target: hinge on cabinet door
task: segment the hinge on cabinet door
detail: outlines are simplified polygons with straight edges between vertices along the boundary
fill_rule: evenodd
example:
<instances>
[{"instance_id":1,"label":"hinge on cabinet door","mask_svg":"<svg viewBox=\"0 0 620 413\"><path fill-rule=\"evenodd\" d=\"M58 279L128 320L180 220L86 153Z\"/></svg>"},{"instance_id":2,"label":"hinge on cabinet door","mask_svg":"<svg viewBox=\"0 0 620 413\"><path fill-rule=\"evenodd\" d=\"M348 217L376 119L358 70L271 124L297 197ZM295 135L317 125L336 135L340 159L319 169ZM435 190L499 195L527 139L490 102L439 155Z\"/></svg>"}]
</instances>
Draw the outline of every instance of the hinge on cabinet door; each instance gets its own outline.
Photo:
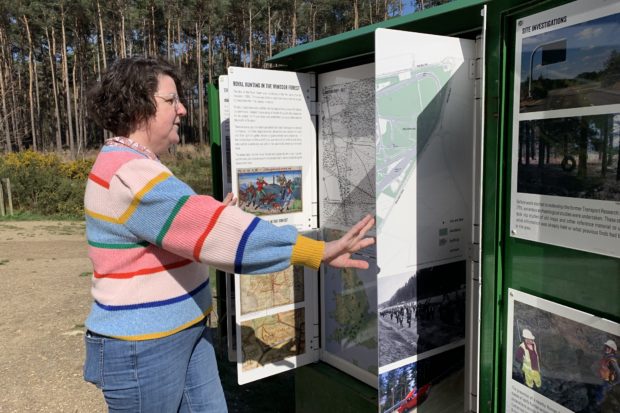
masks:
<instances>
[{"instance_id":1,"label":"hinge on cabinet door","mask_svg":"<svg viewBox=\"0 0 620 413\"><path fill-rule=\"evenodd\" d=\"M476 38L476 57L473 63L473 70L474 74L472 78L474 79L474 93L475 99L480 99L482 96L482 84L483 62L483 58L482 60L483 52L482 47L484 43L481 38Z\"/></svg>"},{"instance_id":2,"label":"hinge on cabinet door","mask_svg":"<svg viewBox=\"0 0 620 413\"><path fill-rule=\"evenodd\" d=\"M317 91L317 75L314 73L310 73L308 74L310 81L304 93L306 98L309 102L309 107L310 115L314 117L318 116L318 112Z\"/></svg>"},{"instance_id":3,"label":"hinge on cabinet door","mask_svg":"<svg viewBox=\"0 0 620 413\"><path fill-rule=\"evenodd\" d=\"M472 59L470 60L469 61L469 79L476 79L476 59Z\"/></svg>"},{"instance_id":4,"label":"hinge on cabinet door","mask_svg":"<svg viewBox=\"0 0 620 413\"><path fill-rule=\"evenodd\" d=\"M480 261L481 257L480 231L480 224L473 224L473 236L471 252L472 268L472 278L474 281L481 282L481 270L480 272L481 265Z\"/></svg>"}]
</instances>

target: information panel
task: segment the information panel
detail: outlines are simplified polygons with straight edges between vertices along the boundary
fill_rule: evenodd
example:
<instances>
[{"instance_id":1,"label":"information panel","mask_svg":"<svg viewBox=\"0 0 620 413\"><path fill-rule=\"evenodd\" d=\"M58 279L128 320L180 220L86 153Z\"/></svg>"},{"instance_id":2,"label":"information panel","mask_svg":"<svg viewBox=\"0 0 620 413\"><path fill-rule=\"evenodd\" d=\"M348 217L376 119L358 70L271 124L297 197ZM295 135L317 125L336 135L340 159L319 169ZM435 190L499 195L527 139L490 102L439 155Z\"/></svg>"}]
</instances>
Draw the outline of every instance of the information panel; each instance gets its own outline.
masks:
<instances>
[{"instance_id":1,"label":"information panel","mask_svg":"<svg viewBox=\"0 0 620 413\"><path fill-rule=\"evenodd\" d=\"M473 77L474 41L446 37L379 29L376 33L376 159L376 194L378 263L382 276L401 274L422 265L453 261L466 256L471 218L473 161Z\"/></svg>"},{"instance_id":2,"label":"information panel","mask_svg":"<svg viewBox=\"0 0 620 413\"><path fill-rule=\"evenodd\" d=\"M517 20L515 63L510 227L511 236L620 258L620 3L616 1L596 0L581 0Z\"/></svg>"},{"instance_id":3,"label":"information panel","mask_svg":"<svg viewBox=\"0 0 620 413\"><path fill-rule=\"evenodd\" d=\"M319 125L319 182L320 226L325 242L336 239L367 214L375 215L375 147L374 64L367 64L318 75ZM376 248L373 246L357 253L355 257L369 262L370 268L366 270L349 269L341 270L323 266L321 279L322 295L321 327L322 331L321 359L352 375L373 387L377 387L377 301L376 278L378 271L376 264ZM374 237L374 228L368 235Z\"/></svg>"},{"instance_id":4,"label":"information panel","mask_svg":"<svg viewBox=\"0 0 620 413\"><path fill-rule=\"evenodd\" d=\"M430 412L464 411L464 361L467 259L471 233L471 218L473 195L474 109L474 74L475 42L470 40L380 29L375 32L376 180L377 257L379 271L377 284L378 310L379 412L418 410Z\"/></svg>"},{"instance_id":5,"label":"information panel","mask_svg":"<svg viewBox=\"0 0 620 413\"><path fill-rule=\"evenodd\" d=\"M285 270L264 275L235 275L236 339L237 368L239 385L292 369L318 359L318 342L316 294L316 271L292 266Z\"/></svg>"},{"instance_id":6,"label":"information panel","mask_svg":"<svg viewBox=\"0 0 620 413\"><path fill-rule=\"evenodd\" d=\"M619 373L617 347L620 342L620 324L516 290L508 289L508 328L506 370L506 413L557 413L582 412L615 413L620 411L620 394L615 385Z\"/></svg>"},{"instance_id":7,"label":"information panel","mask_svg":"<svg viewBox=\"0 0 620 413\"><path fill-rule=\"evenodd\" d=\"M232 189L239 199L239 207L275 224L296 226L298 230L309 230L317 228L316 177L316 131L312 115L315 97L314 75L301 73L230 67L228 71L228 81L230 116Z\"/></svg>"}]
</instances>

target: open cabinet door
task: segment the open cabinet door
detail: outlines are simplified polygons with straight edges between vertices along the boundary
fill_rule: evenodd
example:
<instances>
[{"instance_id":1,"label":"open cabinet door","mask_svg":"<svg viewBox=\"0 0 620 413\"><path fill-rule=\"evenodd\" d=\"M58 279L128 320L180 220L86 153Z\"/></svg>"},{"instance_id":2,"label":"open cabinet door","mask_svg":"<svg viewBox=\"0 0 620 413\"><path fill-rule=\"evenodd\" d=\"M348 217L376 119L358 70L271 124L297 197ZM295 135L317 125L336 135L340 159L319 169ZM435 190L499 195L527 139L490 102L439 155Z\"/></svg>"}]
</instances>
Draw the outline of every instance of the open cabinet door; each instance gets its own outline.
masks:
<instances>
[{"instance_id":1,"label":"open cabinet door","mask_svg":"<svg viewBox=\"0 0 620 413\"><path fill-rule=\"evenodd\" d=\"M426 412L465 411L465 352L467 293L468 280L471 276L472 216L474 201L475 95L475 41L434 35L380 29L375 32L376 172L377 252L378 337L379 412L406 411L419 407Z\"/></svg>"},{"instance_id":2,"label":"open cabinet door","mask_svg":"<svg viewBox=\"0 0 620 413\"><path fill-rule=\"evenodd\" d=\"M238 384L243 384L305 365L318 359L318 333L316 304L317 272L302 267L294 266L282 271L264 275L235 275L236 325L238 376Z\"/></svg>"},{"instance_id":3,"label":"open cabinet door","mask_svg":"<svg viewBox=\"0 0 620 413\"><path fill-rule=\"evenodd\" d=\"M316 129L313 114L315 99L314 75L298 73L231 67L228 73L228 91L230 122L230 155L232 189L239 199L239 207L276 225L293 225L300 231L314 231L317 227L316 177ZM317 272L299 267L290 267L285 270L263 275L245 275L235 274L236 352L238 367L238 382L242 384L298 367L318 359ZM243 268L235 268L236 273L243 272Z\"/></svg>"}]
</instances>

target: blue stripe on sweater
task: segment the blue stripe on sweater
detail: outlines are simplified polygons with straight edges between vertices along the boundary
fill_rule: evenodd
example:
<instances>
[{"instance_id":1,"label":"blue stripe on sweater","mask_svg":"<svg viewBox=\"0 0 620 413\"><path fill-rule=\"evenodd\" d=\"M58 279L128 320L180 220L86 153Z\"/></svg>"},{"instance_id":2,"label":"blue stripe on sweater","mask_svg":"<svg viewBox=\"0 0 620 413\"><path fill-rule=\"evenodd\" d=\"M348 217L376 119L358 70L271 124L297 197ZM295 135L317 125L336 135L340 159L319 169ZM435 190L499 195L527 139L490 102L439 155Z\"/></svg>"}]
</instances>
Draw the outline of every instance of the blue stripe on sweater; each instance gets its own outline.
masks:
<instances>
[{"instance_id":1,"label":"blue stripe on sweater","mask_svg":"<svg viewBox=\"0 0 620 413\"><path fill-rule=\"evenodd\" d=\"M101 148L101 153L118 152L129 152L134 153L141 156L141 157L148 158L145 154L139 151L129 147L123 146L103 146L102 150Z\"/></svg>"},{"instance_id":2,"label":"blue stripe on sweater","mask_svg":"<svg viewBox=\"0 0 620 413\"><path fill-rule=\"evenodd\" d=\"M236 273L242 274L242 266L243 258L245 247L251 234L257 226L260 221L259 217L255 217L252 221L248 227L244 232L240 240L237 250L235 258L234 268Z\"/></svg>"},{"instance_id":3,"label":"blue stripe on sweater","mask_svg":"<svg viewBox=\"0 0 620 413\"><path fill-rule=\"evenodd\" d=\"M86 216L86 236L89 241L100 243L136 243L142 241L127 228L123 225L111 223L88 216Z\"/></svg>"},{"instance_id":4,"label":"blue stripe on sweater","mask_svg":"<svg viewBox=\"0 0 620 413\"><path fill-rule=\"evenodd\" d=\"M113 336L136 336L169 332L196 319L205 313L211 306L211 288L204 288L190 299L164 306L118 311L107 311L93 303L91 311L85 324L88 329L104 335Z\"/></svg>"},{"instance_id":5,"label":"blue stripe on sweater","mask_svg":"<svg viewBox=\"0 0 620 413\"><path fill-rule=\"evenodd\" d=\"M242 251L238 250L235 263L235 272L243 274L261 274L279 271L286 269L290 264L290 259L292 252L292 248L296 241L297 237L297 230L292 226L277 227L270 223L264 220L258 219L258 222L252 232L246 231L242 239L243 247Z\"/></svg>"},{"instance_id":6,"label":"blue stripe on sweater","mask_svg":"<svg viewBox=\"0 0 620 413\"><path fill-rule=\"evenodd\" d=\"M162 229L166 224L168 219L182 197L195 194L193 190L181 181L171 175L165 180L157 184L147 193L144 196L134 212L125 224L132 232L141 238L155 244Z\"/></svg>"},{"instance_id":7,"label":"blue stripe on sweater","mask_svg":"<svg viewBox=\"0 0 620 413\"><path fill-rule=\"evenodd\" d=\"M206 281L188 294L184 294L180 296L165 300L143 303L127 305L114 306L101 304L95 300L95 304L101 308L108 311L137 310L135 309L148 308L159 307L168 305L180 302L191 298L197 294L210 284L208 279Z\"/></svg>"}]
</instances>

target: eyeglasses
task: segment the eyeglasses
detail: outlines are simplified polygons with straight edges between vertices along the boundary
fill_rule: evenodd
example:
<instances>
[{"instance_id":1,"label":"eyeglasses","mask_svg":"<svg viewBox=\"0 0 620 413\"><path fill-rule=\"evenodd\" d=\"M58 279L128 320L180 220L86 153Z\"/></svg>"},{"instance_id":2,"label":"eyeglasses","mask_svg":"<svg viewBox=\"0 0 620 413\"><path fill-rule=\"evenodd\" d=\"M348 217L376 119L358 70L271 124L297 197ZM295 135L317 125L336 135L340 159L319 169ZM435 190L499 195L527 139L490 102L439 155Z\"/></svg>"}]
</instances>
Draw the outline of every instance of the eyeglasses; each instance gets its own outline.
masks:
<instances>
[{"instance_id":1,"label":"eyeglasses","mask_svg":"<svg viewBox=\"0 0 620 413\"><path fill-rule=\"evenodd\" d=\"M176 109L174 110L178 110L180 102L180 98L179 98L178 94L174 93L162 94L155 93L153 97L158 97L162 99L166 102L171 105Z\"/></svg>"}]
</instances>

